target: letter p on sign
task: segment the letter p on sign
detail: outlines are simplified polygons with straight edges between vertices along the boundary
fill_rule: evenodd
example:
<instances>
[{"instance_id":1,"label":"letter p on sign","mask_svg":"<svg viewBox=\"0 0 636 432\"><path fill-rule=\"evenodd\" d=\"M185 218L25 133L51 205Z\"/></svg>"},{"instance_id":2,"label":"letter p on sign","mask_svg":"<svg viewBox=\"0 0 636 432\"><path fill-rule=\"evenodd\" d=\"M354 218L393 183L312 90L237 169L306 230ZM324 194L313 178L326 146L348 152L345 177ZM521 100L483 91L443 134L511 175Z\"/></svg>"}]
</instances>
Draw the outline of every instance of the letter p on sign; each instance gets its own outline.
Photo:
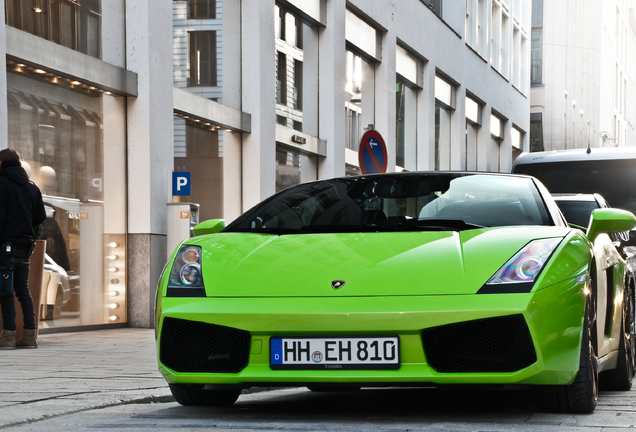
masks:
<instances>
[{"instance_id":1,"label":"letter p on sign","mask_svg":"<svg viewBox=\"0 0 636 432\"><path fill-rule=\"evenodd\" d=\"M190 186L191 172L173 172L172 186L173 192L173 196L190 196Z\"/></svg>"}]
</instances>

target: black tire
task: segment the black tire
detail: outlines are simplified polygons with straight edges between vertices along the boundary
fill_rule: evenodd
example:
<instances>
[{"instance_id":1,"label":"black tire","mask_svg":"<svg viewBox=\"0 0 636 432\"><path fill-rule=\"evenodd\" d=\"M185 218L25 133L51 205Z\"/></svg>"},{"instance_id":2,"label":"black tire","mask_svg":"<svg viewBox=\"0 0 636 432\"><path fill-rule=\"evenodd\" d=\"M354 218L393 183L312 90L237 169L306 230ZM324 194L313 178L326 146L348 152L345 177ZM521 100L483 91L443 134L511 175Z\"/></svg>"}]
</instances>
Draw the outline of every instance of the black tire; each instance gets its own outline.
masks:
<instances>
[{"instance_id":1,"label":"black tire","mask_svg":"<svg viewBox=\"0 0 636 432\"><path fill-rule=\"evenodd\" d=\"M573 383L569 385L555 386L548 386L538 391L537 402L540 408L553 412L582 413L592 413L597 405L599 385L598 360L593 341L593 329L596 315L593 310L593 302L589 297L586 303L580 358L580 363L578 372Z\"/></svg>"},{"instance_id":2,"label":"black tire","mask_svg":"<svg viewBox=\"0 0 636 432\"><path fill-rule=\"evenodd\" d=\"M56 297L54 305L45 305L44 310L44 319L48 320L51 319L59 319L61 315L62 311L63 303L63 293L61 283L58 286L56 293Z\"/></svg>"},{"instance_id":3,"label":"black tire","mask_svg":"<svg viewBox=\"0 0 636 432\"><path fill-rule=\"evenodd\" d=\"M632 289L628 289L624 291L624 298L622 311L621 330L617 363L616 369L603 372L600 378L601 388L604 390L611 390L626 391L631 389L635 370L636 349L634 335L635 326L634 317L634 298Z\"/></svg>"},{"instance_id":4,"label":"black tire","mask_svg":"<svg viewBox=\"0 0 636 432\"><path fill-rule=\"evenodd\" d=\"M232 405L238 398L240 394L240 390L236 389L218 390L204 390L203 385L187 384L168 384L173 396L178 403L185 406L200 406L223 407Z\"/></svg>"},{"instance_id":5,"label":"black tire","mask_svg":"<svg viewBox=\"0 0 636 432\"><path fill-rule=\"evenodd\" d=\"M53 306L50 306L52 309L51 315L54 320L56 320L60 318L62 313L63 303L63 289L60 281L60 283L57 289L55 302Z\"/></svg>"}]
</instances>

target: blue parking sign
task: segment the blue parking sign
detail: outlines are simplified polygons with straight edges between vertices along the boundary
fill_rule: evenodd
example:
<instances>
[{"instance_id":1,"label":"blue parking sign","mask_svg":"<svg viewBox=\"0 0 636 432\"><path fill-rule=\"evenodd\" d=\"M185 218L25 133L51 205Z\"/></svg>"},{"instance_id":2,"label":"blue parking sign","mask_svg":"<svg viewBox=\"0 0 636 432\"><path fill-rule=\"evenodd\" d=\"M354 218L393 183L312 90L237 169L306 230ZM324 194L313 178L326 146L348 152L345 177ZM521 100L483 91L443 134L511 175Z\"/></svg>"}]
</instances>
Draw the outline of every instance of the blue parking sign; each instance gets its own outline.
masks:
<instances>
[{"instance_id":1,"label":"blue parking sign","mask_svg":"<svg viewBox=\"0 0 636 432\"><path fill-rule=\"evenodd\" d=\"M175 196L187 196L191 195L190 190L190 186L191 172L173 172L172 187L173 192L172 195Z\"/></svg>"}]
</instances>

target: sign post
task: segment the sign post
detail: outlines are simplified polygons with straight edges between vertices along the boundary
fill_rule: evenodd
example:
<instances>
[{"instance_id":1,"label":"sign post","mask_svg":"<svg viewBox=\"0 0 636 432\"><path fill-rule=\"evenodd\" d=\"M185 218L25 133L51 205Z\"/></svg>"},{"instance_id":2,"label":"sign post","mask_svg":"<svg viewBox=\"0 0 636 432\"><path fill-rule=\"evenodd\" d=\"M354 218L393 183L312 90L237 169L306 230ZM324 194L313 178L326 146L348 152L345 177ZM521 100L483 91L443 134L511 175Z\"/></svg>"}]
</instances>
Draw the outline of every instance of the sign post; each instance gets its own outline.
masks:
<instances>
[{"instance_id":1,"label":"sign post","mask_svg":"<svg viewBox=\"0 0 636 432\"><path fill-rule=\"evenodd\" d=\"M387 162L388 162L386 145L380 133L375 130L369 130L362 135L358 153L359 164L362 174L366 174L385 173L387 168Z\"/></svg>"},{"instance_id":2,"label":"sign post","mask_svg":"<svg viewBox=\"0 0 636 432\"><path fill-rule=\"evenodd\" d=\"M190 190L190 184L191 172L173 172L172 185L172 196L187 196L191 195Z\"/></svg>"}]
</instances>

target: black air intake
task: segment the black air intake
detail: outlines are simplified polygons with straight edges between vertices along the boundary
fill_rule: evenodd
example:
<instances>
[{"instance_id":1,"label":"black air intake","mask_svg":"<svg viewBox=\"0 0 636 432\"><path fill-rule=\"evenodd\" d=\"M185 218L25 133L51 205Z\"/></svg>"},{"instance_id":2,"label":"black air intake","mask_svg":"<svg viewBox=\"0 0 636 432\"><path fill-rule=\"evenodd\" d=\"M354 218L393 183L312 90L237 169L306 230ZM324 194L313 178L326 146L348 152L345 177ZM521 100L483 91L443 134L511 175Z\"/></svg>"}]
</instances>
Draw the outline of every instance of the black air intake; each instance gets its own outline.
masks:
<instances>
[{"instance_id":1,"label":"black air intake","mask_svg":"<svg viewBox=\"0 0 636 432\"><path fill-rule=\"evenodd\" d=\"M425 355L430 366L439 373L461 373L514 372L529 366L537 361L536 354L528 327L522 315L513 315L451 324L422 330L422 337Z\"/></svg>"},{"instance_id":2,"label":"black air intake","mask_svg":"<svg viewBox=\"0 0 636 432\"><path fill-rule=\"evenodd\" d=\"M251 334L246 331L207 323L171 318L164 318L161 332L160 349L160 358L163 365L177 372L222 373L237 373L246 367L249 361Z\"/></svg>"}]
</instances>

